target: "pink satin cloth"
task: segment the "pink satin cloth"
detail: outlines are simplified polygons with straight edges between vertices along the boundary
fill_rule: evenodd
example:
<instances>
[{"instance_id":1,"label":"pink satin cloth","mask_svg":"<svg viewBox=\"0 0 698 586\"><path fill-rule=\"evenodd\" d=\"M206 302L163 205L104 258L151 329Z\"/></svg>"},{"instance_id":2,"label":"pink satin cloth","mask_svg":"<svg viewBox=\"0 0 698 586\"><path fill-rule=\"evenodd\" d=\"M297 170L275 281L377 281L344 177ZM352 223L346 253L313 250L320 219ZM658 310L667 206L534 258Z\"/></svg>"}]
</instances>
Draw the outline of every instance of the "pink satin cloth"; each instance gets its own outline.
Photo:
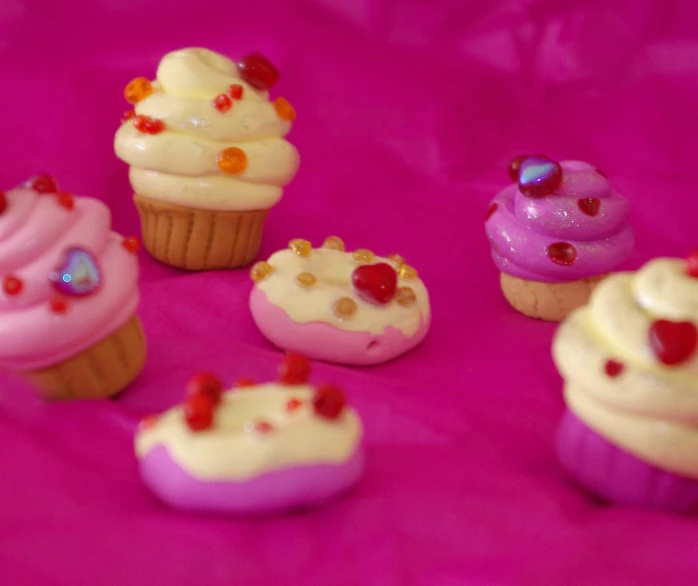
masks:
<instances>
[{"instance_id":1,"label":"pink satin cloth","mask_svg":"<svg viewBox=\"0 0 698 586\"><path fill-rule=\"evenodd\" d=\"M126 235L139 232L125 167L113 154L112 139L124 109L123 87L134 76L152 76L163 53L186 46L203 46L235 56L257 49L272 58L283 76L272 95L286 97L299 113L291 137L302 155L301 172L268 218L262 258L299 236L318 244L331 233L381 254L400 253L418 268L432 295L433 329L418 349L391 363L363 369L316 364L313 380L340 382L365 420L368 463L366 478L353 494L327 508L290 516L250 519L203 517L174 512L158 502L139 481L131 440L139 417L179 402L188 375L210 369L232 383L236 378L273 379L280 355L253 326L247 302L251 286L247 271L189 274L164 267L142 253L141 314L151 347L142 377L119 400L46 405L21 384L0 377L0 583L4 585L226 586L237 585L388 586L695 585L698 581L698 519L602 506L569 483L555 460L552 438L563 410L561 382L549 354L554 325L533 321L512 311L502 299L483 224L488 201L510 182L505 169L511 157L527 151L592 162L631 200L638 247L624 268L634 268L656 255L683 256L698 247L696 178L698 154L698 4L692 0L483 1L469 0L298 0L170 2L3 0L0 4L0 75L2 94L0 187L8 189L37 172L50 173L70 192L102 198L113 210L114 230Z\"/></svg>"}]
</instances>

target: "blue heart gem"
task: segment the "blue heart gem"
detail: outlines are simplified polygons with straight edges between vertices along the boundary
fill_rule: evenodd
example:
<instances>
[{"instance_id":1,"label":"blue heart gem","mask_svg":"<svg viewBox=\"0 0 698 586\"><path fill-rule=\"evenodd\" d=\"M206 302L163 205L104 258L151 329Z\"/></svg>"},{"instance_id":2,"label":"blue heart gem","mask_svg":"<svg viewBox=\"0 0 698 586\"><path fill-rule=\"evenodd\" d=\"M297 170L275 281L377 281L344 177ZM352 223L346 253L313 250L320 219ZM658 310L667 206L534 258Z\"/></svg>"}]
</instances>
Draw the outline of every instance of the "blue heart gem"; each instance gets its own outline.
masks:
<instances>
[{"instance_id":1,"label":"blue heart gem","mask_svg":"<svg viewBox=\"0 0 698 586\"><path fill-rule=\"evenodd\" d=\"M50 277L54 287L57 291L65 295L77 297L81 297L90 295L97 291L101 285L101 272L95 257L88 251L81 248L75 247L67 250L64 262Z\"/></svg>"},{"instance_id":2,"label":"blue heart gem","mask_svg":"<svg viewBox=\"0 0 698 586\"><path fill-rule=\"evenodd\" d=\"M557 190L561 183L562 179L562 169L560 164L544 156L537 155L528 157L521 161L518 166L518 183L519 189L523 195L534 198L543 197L553 194Z\"/></svg>"}]
</instances>

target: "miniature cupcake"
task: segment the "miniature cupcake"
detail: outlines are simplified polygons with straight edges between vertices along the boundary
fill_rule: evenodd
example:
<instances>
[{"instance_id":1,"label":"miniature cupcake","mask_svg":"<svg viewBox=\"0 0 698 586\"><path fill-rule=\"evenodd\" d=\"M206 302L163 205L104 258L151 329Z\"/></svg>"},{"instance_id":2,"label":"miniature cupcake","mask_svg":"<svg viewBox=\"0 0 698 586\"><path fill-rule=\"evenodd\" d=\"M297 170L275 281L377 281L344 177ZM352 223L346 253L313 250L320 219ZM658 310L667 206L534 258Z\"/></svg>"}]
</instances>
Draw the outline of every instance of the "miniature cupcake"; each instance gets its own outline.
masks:
<instances>
[{"instance_id":1,"label":"miniature cupcake","mask_svg":"<svg viewBox=\"0 0 698 586\"><path fill-rule=\"evenodd\" d=\"M256 385L246 382L224 393L220 380L209 374L199 374L190 381L184 403L158 416L145 418L135 436L135 449L144 483L166 503L175 508L191 511L240 514L274 513L321 505L352 488L360 480L364 467L361 421L355 411L347 405L343 392L335 385L312 385L307 382L310 366L303 356L289 355L282 362L280 382Z\"/></svg>"},{"instance_id":2,"label":"miniature cupcake","mask_svg":"<svg viewBox=\"0 0 698 586\"><path fill-rule=\"evenodd\" d=\"M608 278L595 289L589 305L576 311L560 326L553 345L554 359L565 381L565 394L568 410L560 428L557 445L562 464L581 485L602 498L614 503L682 512L690 511L698 505L698 353L698 256L697 252L688 262L674 259L656 259L635 273L621 273Z\"/></svg>"},{"instance_id":3,"label":"miniature cupcake","mask_svg":"<svg viewBox=\"0 0 698 586\"><path fill-rule=\"evenodd\" d=\"M513 307L525 315L551 321L559 321L587 302L594 287L611 271L630 257L634 244L633 232L628 226L629 202L613 189L603 173L589 164L576 161L555 162L544 156L521 156L511 162L510 175L516 183L498 194L491 203L486 216L486 233L491 243L494 262L501 272L501 286L505 297Z\"/></svg>"},{"instance_id":4,"label":"miniature cupcake","mask_svg":"<svg viewBox=\"0 0 698 586\"><path fill-rule=\"evenodd\" d=\"M312 358L331 362L356 365L374 364L390 360L413 348L423 340L429 329L431 318L428 292L416 271L398 255L382 258L365 249L345 253L343 240L333 236L327 239L322 248L312 248L311 243L302 239L291 240L288 249L274 253L266 262L255 263L250 275L255 282L250 299L252 316L263 334L273 343L283 349L304 354Z\"/></svg>"},{"instance_id":5,"label":"miniature cupcake","mask_svg":"<svg viewBox=\"0 0 698 586\"><path fill-rule=\"evenodd\" d=\"M73 196L59 190L54 180L46 176L39 176L0 197L0 368L22 373L46 399L67 399L105 397L116 394L136 378L144 365L146 349L142 327L136 313L139 297L138 284L137 239L121 237L110 230L111 217L109 209L96 199Z\"/></svg>"},{"instance_id":6,"label":"miniature cupcake","mask_svg":"<svg viewBox=\"0 0 698 586\"><path fill-rule=\"evenodd\" d=\"M135 111L127 112L115 138L115 150L118 157L130 165L130 181L135 193L134 199L140 215L145 248L158 260L171 266L191 270L223 269L245 266L253 260L260 247L264 222L270 208L281 199L283 187L291 181L298 169L299 156L295 148L283 138L289 133L296 112L283 97L269 102L268 90L279 80L279 73L270 61L260 54L247 55L236 64L226 57L204 49L185 49L167 54L159 64L155 82L140 77L129 83L125 91L126 100L135 105Z\"/></svg>"}]
</instances>

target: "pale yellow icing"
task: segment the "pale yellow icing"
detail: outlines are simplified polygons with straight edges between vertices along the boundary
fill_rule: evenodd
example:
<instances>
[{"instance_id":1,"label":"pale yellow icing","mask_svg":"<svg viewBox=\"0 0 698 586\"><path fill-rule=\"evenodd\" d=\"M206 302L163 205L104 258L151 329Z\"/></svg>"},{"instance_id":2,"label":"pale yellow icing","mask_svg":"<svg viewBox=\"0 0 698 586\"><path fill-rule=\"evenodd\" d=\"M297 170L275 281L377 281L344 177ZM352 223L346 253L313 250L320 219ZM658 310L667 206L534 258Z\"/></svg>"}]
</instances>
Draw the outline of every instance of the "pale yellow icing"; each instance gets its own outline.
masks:
<instances>
[{"instance_id":1,"label":"pale yellow icing","mask_svg":"<svg viewBox=\"0 0 698 586\"><path fill-rule=\"evenodd\" d=\"M595 289L589 304L573 313L559 328L553 344L554 359L566 382L565 395L570 409L594 430L628 451L657 466L676 473L698 478L698 354L680 365L666 366L657 359L649 345L649 328L655 320L691 321L698 324L698 280L687 275L684 261L673 259L658 259L649 263L636 273L620 273L607 278ZM604 370L608 359L622 363L625 367L619 376L609 377Z\"/></svg>"},{"instance_id":2,"label":"pale yellow icing","mask_svg":"<svg viewBox=\"0 0 698 586\"><path fill-rule=\"evenodd\" d=\"M346 331L367 331L378 335L388 327L393 327L401 331L407 336L413 336L418 330L421 323L430 321L430 309L428 291L419 277L408 279L398 278L398 287L411 287L417 299L413 305L406 307L399 304L395 299L384 305L378 305L365 301L355 293L352 283L352 274L357 267L366 263L355 260L351 253L327 248L314 248L308 257L302 257L287 249L276 252L267 261L274 271L255 285L265 293L270 303L282 309L297 323L324 322ZM341 297L349 297L359 305L356 313L350 317L341 319L334 313L334 303ZM297 274L307 271L316 277L317 283L309 287L302 286L296 282ZM398 267L395 262L386 258L376 257L370 264L385 263Z\"/></svg>"},{"instance_id":3,"label":"pale yellow icing","mask_svg":"<svg viewBox=\"0 0 698 586\"><path fill-rule=\"evenodd\" d=\"M283 138L291 130L291 123L281 119L268 99L268 93L256 90L239 77L235 64L228 58L204 49L184 49L165 55L159 66L153 93L135 106L136 113L156 118L164 122L166 130L156 135L145 134L136 130L132 121L125 121L115 135L115 150L118 157L131 165L130 178L134 191L144 196L187 207L218 210L252 210L269 208L280 200L284 187L292 180L299 166L298 150ZM241 173L232 176L220 170L217 163L217 154L229 147L240 147L247 155L247 168ZM224 113L217 111L211 102L215 97L226 92L232 83L243 86L242 100L234 100L232 108Z\"/></svg>"},{"instance_id":4,"label":"pale yellow icing","mask_svg":"<svg viewBox=\"0 0 698 586\"><path fill-rule=\"evenodd\" d=\"M230 391L223 394L222 403L215 409L214 424L211 429L197 432L191 431L184 420L182 406L176 406L158 417L153 426L139 430L134 441L137 457L142 458L158 446L164 446L172 459L191 475L203 480L242 480L275 470L302 465L327 464L340 464L349 460L356 452L362 437L362 424L353 408L346 407L338 419L330 420L315 414L311 401L314 391L309 385L286 386L272 383ZM263 420L274 426L273 432L263 433L252 430L254 423ZM285 408L291 398L303 401L302 407L290 412Z\"/></svg>"}]
</instances>

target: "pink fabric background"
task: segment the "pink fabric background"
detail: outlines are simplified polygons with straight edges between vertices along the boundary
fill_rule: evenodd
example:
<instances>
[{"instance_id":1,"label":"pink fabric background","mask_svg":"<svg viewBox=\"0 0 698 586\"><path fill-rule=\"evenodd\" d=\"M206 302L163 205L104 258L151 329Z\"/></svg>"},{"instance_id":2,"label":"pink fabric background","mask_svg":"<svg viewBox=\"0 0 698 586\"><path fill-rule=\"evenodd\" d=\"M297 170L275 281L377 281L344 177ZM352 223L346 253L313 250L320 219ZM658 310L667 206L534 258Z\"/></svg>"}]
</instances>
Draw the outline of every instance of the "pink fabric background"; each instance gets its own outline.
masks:
<instances>
[{"instance_id":1,"label":"pink fabric background","mask_svg":"<svg viewBox=\"0 0 698 586\"><path fill-rule=\"evenodd\" d=\"M279 356L256 331L247 310L248 272L181 274L142 256L142 314L152 350L143 377L120 400L77 404L43 404L24 388L0 380L0 584L226 586L235 584L353 586L698 584L698 520L601 506L568 484L555 462L551 441L562 408L561 383L548 353L554 326L531 321L510 311L501 298L483 229L483 215L492 193L506 184L506 162L521 151L543 151L554 157L586 159L602 168L633 202L638 244L631 268L657 254L683 255L698 246L695 178L698 153L698 5L692 0L489 1L463 0L298 0L169 2L1 0L0 5L0 74L3 112L0 122L0 184L7 189L36 172L52 172L69 191L101 198L113 207L115 228L128 235L138 230L125 167L113 156L112 139L123 110L122 88L135 75L153 76L159 57L175 48L200 44L234 56L257 48L273 58L284 76L273 94L286 96L300 113L291 137L302 153L302 171L268 221L263 255L285 245L292 236L320 241L330 233L383 254L398 251L418 267L433 296L434 322L431 334L420 349L391 364L358 370L317 364L315 380L341 381L365 419L369 461L366 479L355 494L327 509L283 518L244 520L183 516L162 507L141 485L130 446L138 416L178 402L185 377L200 369L214 369L231 381L240 376L272 378Z\"/></svg>"}]
</instances>

